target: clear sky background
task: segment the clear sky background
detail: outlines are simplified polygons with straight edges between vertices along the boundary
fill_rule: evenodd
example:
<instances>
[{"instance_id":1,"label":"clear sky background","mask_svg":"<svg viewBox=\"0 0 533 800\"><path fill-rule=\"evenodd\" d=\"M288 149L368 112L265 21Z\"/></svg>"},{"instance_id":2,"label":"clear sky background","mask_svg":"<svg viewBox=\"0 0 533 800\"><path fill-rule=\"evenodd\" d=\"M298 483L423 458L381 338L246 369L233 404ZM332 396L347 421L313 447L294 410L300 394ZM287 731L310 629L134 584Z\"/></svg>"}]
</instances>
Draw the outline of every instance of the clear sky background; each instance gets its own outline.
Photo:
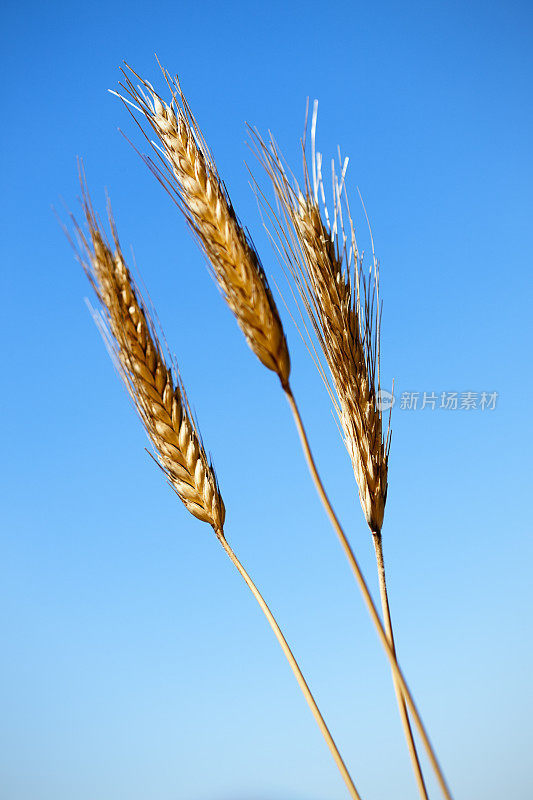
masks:
<instances>
[{"instance_id":1,"label":"clear sky background","mask_svg":"<svg viewBox=\"0 0 533 800\"><path fill-rule=\"evenodd\" d=\"M50 207L79 209L75 156L83 156L95 205L102 212L108 188L125 252L131 247L182 373L216 465L227 508L227 535L278 615L365 800L416 798L388 669L344 558L317 501L278 382L249 352L178 212L117 129L142 142L127 111L106 90L117 85L122 58L162 89L154 54L180 78L240 214L254 236L268 274L283 280L258 214L244 160L262 177L246 145L245 121L273 131L295 170L307 96L320 99L318 143L328 163L338 144L351 157L348 185L355 202L357 185L365 199L381 264L384 316L382 340L383 382L401 392L499 392L495 410L395 410L384 537L394 620L402 663L456 798L464 800L525 800L531 797L531 433L532 101L532 8L528 2L268 2L93 2L89 4L5 2L2 11L1 281L3 329L0 596L0 798L11 800L342 800L347 792L261 612L206 527L187 514L144 451L145 437L84 304L89 288ZM294 385L328 489L375 592L373 547L359 505L351 468L320 380L284 308L293 362Z\"/></svg>"}]
</instances>

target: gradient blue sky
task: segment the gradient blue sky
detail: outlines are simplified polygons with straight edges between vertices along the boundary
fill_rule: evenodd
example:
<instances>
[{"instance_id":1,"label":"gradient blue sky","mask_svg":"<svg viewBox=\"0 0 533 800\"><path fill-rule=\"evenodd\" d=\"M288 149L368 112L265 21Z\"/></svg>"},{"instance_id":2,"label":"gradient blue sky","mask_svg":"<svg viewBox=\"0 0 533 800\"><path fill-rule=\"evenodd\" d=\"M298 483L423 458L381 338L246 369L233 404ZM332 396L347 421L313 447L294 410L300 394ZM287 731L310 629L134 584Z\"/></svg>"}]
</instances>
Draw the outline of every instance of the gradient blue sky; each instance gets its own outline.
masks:
<instances>
[{"instance_id":1,"label":"gradient blue sky","mask_svg":"<svg viewBox=\"0 0 533 800\"><path fill-rule=\"evenodd\" d=\"M279 616L365 799L414 798L416 792L401 736L388 669L349 572L315 496L278 383L250 354L175 208L116 128L141 141L124 107L105 90L116 85L122 58L155 83L159 81L154 51L181 80L240 214L254 236L268 273L281 277L248 184L245 121L273 132L296 169L306 96L320 98L318 145L328 160L339 145L351 158L348 186L364 194L383 274L383 381L400 391L498 391L495 411L395 411L384 538L393 611L402 663L457 799L525 800L533 795L531 772L531 428L532 106L532 10L529 2L365 3L145 3L96 0L90 4L4 2L0 61L4 84L1 168L3 178L1 251L4 343L1 402L3 430L0 608L0 797L13 800L342 800L346 791L266 622L207 528L187 514L144 452L145 439L83 302L89 288L52 214L51 205L77 208L76 155L83 156L95 205L102 211L108 187L125 251L131 246L180 367L218 471L227 504L227 535ZM329 491L375 590L372 547L355 492L353 476L322 386L286 313L295 387Z\"/></svg>"}]
</instances>

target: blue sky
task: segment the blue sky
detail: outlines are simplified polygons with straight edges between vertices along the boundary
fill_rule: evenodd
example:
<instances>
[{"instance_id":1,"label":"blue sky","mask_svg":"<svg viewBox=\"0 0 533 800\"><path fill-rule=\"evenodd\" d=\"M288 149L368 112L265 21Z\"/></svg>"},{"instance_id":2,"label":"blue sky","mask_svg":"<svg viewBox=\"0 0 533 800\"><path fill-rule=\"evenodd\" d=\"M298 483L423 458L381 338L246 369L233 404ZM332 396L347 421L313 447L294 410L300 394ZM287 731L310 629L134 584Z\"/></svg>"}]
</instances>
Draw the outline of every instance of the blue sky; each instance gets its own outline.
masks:
<instances>
[{"instance_id":1,"label":"blue sky","mask_svg":"<svg viewBox=\"0 0 533 800\"><path fill-rule=\"evenodd\" d=\"M95 205L103 211L105 187L110 193L125 253L131 248L180 367L219 475L227 509L227 534L283 625L364 798L411 798L416 792L403 743L388 669L344 559L316 499L278 383L251 355L175 208L117 129L142 144L128 113L106 90L116 87L123 58L155 84L159 79L154 54L181 80L239 214L254 236L268 274L283 280L260 219L244 160L261 176L246 145L245 121L274 133L295 170L307 96L320 99L318 141L327 160L340 148L350 156L348 187L364 196L381 265L383 311L382 380L400 392L498 392L495 410L395 409L384 542L400 659L457 798L531 798L531 524L530 327L533 199L532 12L528 3L179 3L95 3L4 3L1 56L4 92L1 276L4 325L2 507L0 575L0 795L10 800L339 800L347 794L266 622L207 528L186 513L144 451L145 437L83 303L89 289L50 208L77 208L76 156L83 156ZM317 374L283 308L293 363L293 383L327 487L375 591L372 545L359 507L352 472Z\"/></svg>"}]
</instances>

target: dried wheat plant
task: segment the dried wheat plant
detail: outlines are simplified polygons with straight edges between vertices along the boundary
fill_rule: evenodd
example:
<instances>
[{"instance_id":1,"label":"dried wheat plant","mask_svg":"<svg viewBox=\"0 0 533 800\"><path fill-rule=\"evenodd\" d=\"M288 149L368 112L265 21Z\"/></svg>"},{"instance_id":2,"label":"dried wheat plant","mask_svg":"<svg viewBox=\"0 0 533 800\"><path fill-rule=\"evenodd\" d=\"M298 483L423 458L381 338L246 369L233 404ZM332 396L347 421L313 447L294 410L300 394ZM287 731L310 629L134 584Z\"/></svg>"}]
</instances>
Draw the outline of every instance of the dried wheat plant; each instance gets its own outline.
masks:
<instances>
[{"instance_id":1,"label":"dried wheat plant","mask_svg":"<svg viewBox=\"0 0 533 800\"><path fill-rule=\"evenodd\" d=\"M159 161L145 155L144 160L179 206L208 260L210 268L250 347L267 367L277 373L293 414L307 462L318 493L357 580L365 603L417 727L446 797L451 798L430 741L396 658L394 647L383 625L357 560L326 493L315 463L299 410L289 383L290 361L281 319L255 249L238 220L199 127L184 96L178 81L162 70L172 97L169 103L164 102L152 85L127 68L141 82L137 87L124 71L125 82L121 84L126 96L117 95L142 115L159 142L153 142L138 123ZM375 515L374 526L381 525L386 489L386 447L384 445L381 472L373 471L368 509ZM369 461L360 465L362 474L367 474L374 450L368 453ZM372 422L367 420L365 424L372 427Z\"/></svg>"},{"instance_id":2,"label":"dried wheat plant","mask_svg":"<svg viewBox=\"0 0 533 800\"><path fill-rule=\"evenodd\" d=\"M383 615L390 646L395 651L393 630L387 592L381 533L387 493L388 456L390 447L390 417L385 439L383 433L380 375L380 340L381 308L379 296L379 267L372 244L372 263L367 274L357 243L345 182L348 159L339 159L338 175L333 160L331 165L333 213L328 212L322 172L322 155L316 152L317 103L315 101L311 129L311 165L308 160L305 136L302 142L303 168L302 188L286 166L272 134L266 144L257 132L251 130L256 154L271 180L275 194L277 211L255 185L269 224L271 238L281 259L300 313L302 334L332 401L353 467L362 508L374 542ZM420 795L425 800L428 796L402 690L393 670L393 679L402 723Z\"/></svg>"},{"instance_id":3,"label":"dried wheat plant","mask_svg":"<svg viewBox=\"0 0 533 800\"><path fill-rule=\"evenodd\" d=\"M88 232L87 237L73 218L78 241L78 257L96 293L100 307L98 323L114 363L131 397L152 444L156 457L170 484L191 514L212 526L221 545L249 588L267 619L297 680L352 798L362 800L293 654L278 624L261 594L226 539L224 531L225 509L214 469L207 455L187 400L177 367L168 366L148 308L134 282L123 257L113 217L108 205L108 213L113 245L109 244L92 207L85 180L82 173L82 204Z\"/></svg>"}]
</instances>

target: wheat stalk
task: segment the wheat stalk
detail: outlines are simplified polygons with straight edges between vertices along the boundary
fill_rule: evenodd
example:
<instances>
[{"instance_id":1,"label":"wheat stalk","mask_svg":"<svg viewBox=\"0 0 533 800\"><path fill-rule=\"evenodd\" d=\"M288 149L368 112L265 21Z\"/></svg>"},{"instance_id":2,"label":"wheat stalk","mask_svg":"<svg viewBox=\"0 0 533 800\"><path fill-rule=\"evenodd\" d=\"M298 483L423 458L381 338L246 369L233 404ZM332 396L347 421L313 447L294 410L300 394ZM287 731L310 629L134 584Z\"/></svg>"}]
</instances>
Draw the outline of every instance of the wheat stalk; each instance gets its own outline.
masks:
<instances>
[{"instance_id":1,"label":"wheat stalk","mask_svg":"<svg viewBox=\"0 0 533 800\"><path fill-rule=\"evenodd\" d=\"M277 236L276 245L310 321L329 371L327 376L304 321L312 354L335 407L355 474L361 505L374 542L382 609L388 641L395 654L395 646L387 590L381 531L387 492L388 455L390 444L390 423L385 441L382 436L381 388L379 371L381 310L379 302L379 269L375 256L368 279L364 276L363 258L358 249L344 182L348 160L340 163L340 177L336 178L334 162L332 166L334 213L330 218L325 200L321 156L315 152L316 118L317 107L315 103L311 132L312 162L310 171L306 155L305 140L302 144L304 181L303 192L293 175L289 176L272 135L267 145L253 130L256 153L272 182L281 214L277 214L262 196L263 206ZM420 795L425 800L428 796L401 686L393 670L393 681L403 728Z\"/></svg>"},{"instance_id":2,"label":"wheat stalk","mask_svg":"<svg viewBox=\"0 0 533 800\"><path fill-rule=\"evenodd\" d=\"M354 573L367 608L402 692L415 720L431 762L447 798L451 798L430 741L396 658L394 647L388 637L356 558L326 493L314 461L300 413L289 382L290 361L280 317L258 258L249 257L252 247L232 250L229 243L249 241L234 212L202 135L176 79L172 81L168 73L164 73L173 96L170 104L165 104L149 83L138 77L143 86L136 88L128 78L122 86L131 99L121 97L142 114L159 139L159 145L152 142L155 152L160 153L162 168L146 155L144 160L176 200L210 262L211 269L251 348L265 365L277 373L291 409L307 462L317 491ZM225 255L234 252L246 263L237 263ZM257 313L257 298L265 300L258 306L267 313L264 317Z\"/></svg>"},{"instance_id":3,"label":"wheat stalk","mask_svg":"<svg viewBox=\"0 0 533 800\"><path fill-rule=\"evenodd\" d=\"M188 510L197 518L212 525L219 542L257 601L276 637L304 695L352 798L362 800L296 660L276 620L259 590L227 541L224 531L225 509L214 470L207 456L180 379L174 380L171 368L166 364L153 322L123 258L113 217L108 205L108 214L113 240L112 248L102 232L92 206L82 172L82 203L89 235L85 236L79 225L73 220L79 243L78 256L95 291L101 306L99 325L113 360L129 392L154 448L157 459L173 488Z\"/></svg>"}]
</instances>

